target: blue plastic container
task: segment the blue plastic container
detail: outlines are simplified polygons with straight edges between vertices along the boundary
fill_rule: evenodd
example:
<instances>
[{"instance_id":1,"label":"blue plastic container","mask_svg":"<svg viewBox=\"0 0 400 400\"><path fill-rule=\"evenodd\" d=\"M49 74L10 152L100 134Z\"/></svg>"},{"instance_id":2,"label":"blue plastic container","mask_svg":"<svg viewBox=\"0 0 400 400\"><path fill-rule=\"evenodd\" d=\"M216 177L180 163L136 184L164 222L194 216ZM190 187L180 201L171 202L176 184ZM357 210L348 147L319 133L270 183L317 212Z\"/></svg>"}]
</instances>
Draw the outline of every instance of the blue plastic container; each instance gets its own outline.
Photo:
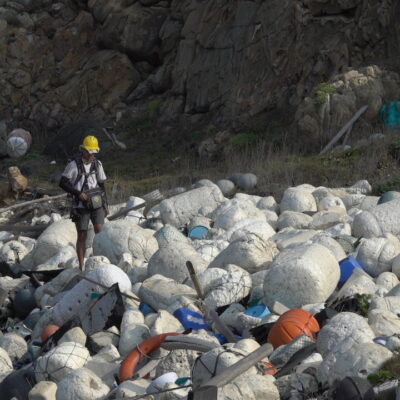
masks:
<instances>
[{"instance_id":1,"label":"blue plastic container","mask_svg":"<svg viewBox=\"0 0 400 400\"><path fill-rule=\"evenodd\" d=\"M173 314L181 323L185 329L190 329L199 330L201 329L210 330L210 328L202 315L198 313L185 308L180 308L175 310Z\"/></svg>"},{"instance_id":2,"label":"blue plastic container","mask_svg":"<svg viewBox=\"0 0 400 400\"><path fill-rule=\"evenodd\" d=\"M140 302L139 309L143 314L145 316L151 313L156 313L156 310L155 310L149 305L145 303L141 303Z\"/></svg>"},{"instance_id":3,"label":"blue plastic container","mask_svg":"<svg viewBox=\"0 0 400 400\"><path fill-rule=\"evenodd\" d=\"M380 204L391 201L400 197L400 192L394 191L388 191L381 195L381 196L378 201L378 204Z\"/></svg>"},{"instance_id":4,"label":"blue plastic container","mask_svg":"<svg viewBox=\"0 0 400 400\"><path fill-rule=\"evenodd\" d=\"M244 311L244 314L254 317L258 318L262 318L270 314L271 313L267 306L266 306L262 304L258 304L260 305L253 306Z\"/></svg>"},{"instance_id":5,"label":"blue plastic container","mask_svg":"<svg viewBox=\"0 0 400 400\"><path fill-rule=\"evenodd\" d=\"M190 231L188 235L191 239L204 239L206 236L209 230L209 229L203 226L194 226Z\"/></svg>"},{"instance_id":6,"label":"blue plastic container","mask_svg":"<svg viewBox=\"0 0 400 400\"><path fill-rule=\"evenodd\" d=\"M354 257L350 256L347 257L339 262L340 270L340 277L339 282L342 284L346 282L352 274L355 268L363 269L361 265L359 263Z\"/></svg>"}]
</instances>

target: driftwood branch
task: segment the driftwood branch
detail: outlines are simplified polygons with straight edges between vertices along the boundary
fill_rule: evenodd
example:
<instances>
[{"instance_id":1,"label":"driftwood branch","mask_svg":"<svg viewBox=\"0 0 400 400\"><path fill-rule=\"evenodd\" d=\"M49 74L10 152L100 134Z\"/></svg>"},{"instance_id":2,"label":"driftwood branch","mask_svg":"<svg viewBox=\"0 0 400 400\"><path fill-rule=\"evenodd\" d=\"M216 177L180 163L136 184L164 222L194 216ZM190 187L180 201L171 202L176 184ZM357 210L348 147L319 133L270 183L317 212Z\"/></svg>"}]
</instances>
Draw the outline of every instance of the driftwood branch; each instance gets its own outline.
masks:
<instances>
[{"instance_id":1,"label":"driftwood branch","mask_svg":"<svg viewBox=\"0 0 400 400\"><path fill-rule=\"evenodd\" d=\"M0 231L17 232L41 232L45 230L49 225L50 224L44 224L42 225L36 225L32 226L26 225L0 225Z\"/></svg>"},{"instance_id":2,"label":"driftwood branch","mask_svg":"<svg viewBox=\"0 0 400 400\"><path fill-rule=\"evenodd\" d=\"M207 318L211 319L214 323L217 329L221 334L225 336L229 343L235 343L238 341L227 325L225 324L219 316L216 311L207 306L207 304L203 301L204 297L204 294L192 263L190 261L186 261L186 266L188 270L198 296L201 301L201 306Z\"/></svg>"},{"instance_id":3,"label":"driftwood branch","mask_svg":"<svg viewBox=\"0 0 400 400\"><path fill-rule=\"evenodd\" d=\"M60 195L37 199L24 202L15 204L11 206L3 208L0 209L0 214L4 213L5 212L20 208L25 206L37 203L46 202L50 202L63 199L67 197L67 194L62 194Z\"/></svg>"},{"instance_id":4,"label":"driftwood branch","mask_svg":"<svg viewBox=\"0 0 400 400\"><path fill-rule=\"evenodd\" d=\"M357 112L342 128L335 136L324 148L319 154L321 155L324 154L330 150L338 141L343 135L351 129L353 125L363 113L367 110L368 106L363 106L362 108L357 111Z\"/></svg>"},{"instance_id":5,"label":"driftwood branch","mask_svg":"<svg viewBox=\"0 0 400 400\"><path fill-rule=\"evenodd\" d=\"M114 220L126 215L128 212L139 209L145 207L146 203L145 202L138 205L130 207L126 207L117 211L117 212L106 218L110 221Z\"/></svg>"}]
</instances>

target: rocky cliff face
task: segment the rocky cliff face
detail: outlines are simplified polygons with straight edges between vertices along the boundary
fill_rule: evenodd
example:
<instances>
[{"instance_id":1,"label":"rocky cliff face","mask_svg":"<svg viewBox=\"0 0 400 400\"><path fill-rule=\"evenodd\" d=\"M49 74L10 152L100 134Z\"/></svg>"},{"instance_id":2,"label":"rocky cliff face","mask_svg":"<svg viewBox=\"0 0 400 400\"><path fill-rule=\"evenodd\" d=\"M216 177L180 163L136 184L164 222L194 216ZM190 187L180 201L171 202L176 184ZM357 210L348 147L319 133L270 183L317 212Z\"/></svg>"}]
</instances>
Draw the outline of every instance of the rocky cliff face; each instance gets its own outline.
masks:
<instances>
[{"instance_id":1,"label":"rocky cliff face","mask_svg":"<svg viewBox=\"0 0 400 400\"><path fill-rule=\"evenodd\" d=\"M289 120L298 109L304 110L304 99L311 95L317 84L328 81L335 75L374 64L384 71L397 71L400 65L400 2L393 0L115 0L16 0L12 1L0 0L0 119L19 124L30 122L49 130L56 130L66 123L84 116L110 123L121 113L132 112L140 105L155 98L160 100L163 122L198 123L227 123L244 122L256 115L278 109L287 110ZM389 97L400 97L396 89Z\"/></svg>"}]
</instances>

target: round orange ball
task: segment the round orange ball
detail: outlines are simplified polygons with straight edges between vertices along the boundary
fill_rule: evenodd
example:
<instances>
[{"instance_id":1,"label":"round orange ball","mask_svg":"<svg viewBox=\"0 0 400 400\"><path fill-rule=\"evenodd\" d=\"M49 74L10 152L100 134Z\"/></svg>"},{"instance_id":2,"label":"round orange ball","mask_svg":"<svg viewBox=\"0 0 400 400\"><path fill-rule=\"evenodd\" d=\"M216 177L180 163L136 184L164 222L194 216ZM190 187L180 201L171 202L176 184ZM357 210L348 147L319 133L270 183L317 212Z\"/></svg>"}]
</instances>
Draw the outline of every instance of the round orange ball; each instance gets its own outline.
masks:
<instances>
[{"instance_id":1,"label":"round orange ball","mask_svg":"<svg viewBox=\"0 0 400 400\"><path fill-rule=\"evenodd\" d=\"M43 343L56 332L60 329L60 327L56 325L47 325L43 330L41 334L41 339L42 343Z\"/></svg>"},{"instance_id":2,"label":"round orange ball","mask_svg":"<svg viewBox=\"0 0 400 400\"><path fill-rule=\"evenodd\" d=\"M317 321L312 314L302 309L292 309L282 314L272 327L268 335L267 341L272 344L274 348L276 348L282 345L289 343L298 336L305 334L314 339L316 339L316 333L321 329Z\"/></svg>"}]
</instances>

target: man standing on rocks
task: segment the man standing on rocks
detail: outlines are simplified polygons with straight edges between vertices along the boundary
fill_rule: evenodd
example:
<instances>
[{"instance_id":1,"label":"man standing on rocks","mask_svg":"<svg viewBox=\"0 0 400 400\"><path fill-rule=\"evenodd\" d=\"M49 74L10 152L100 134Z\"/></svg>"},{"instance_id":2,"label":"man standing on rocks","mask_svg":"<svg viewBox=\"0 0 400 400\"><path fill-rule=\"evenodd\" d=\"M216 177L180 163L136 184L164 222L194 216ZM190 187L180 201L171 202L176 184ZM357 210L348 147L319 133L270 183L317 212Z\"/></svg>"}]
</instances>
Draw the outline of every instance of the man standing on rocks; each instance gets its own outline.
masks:
<instances>
[{"instance_id":1,"label":"man standing on rocks","mask_svg":"<svg viewBox=\"0 0 400 400\"><path fill-rule=\"evenodd\" d=\"M91 220L93 224L95 234L99 233L102 229L104 224L104 219L108 214L108 207L104 183L106 179L106 176L101 162L94 157L100 150L97 138L94 136L86 136L80 146L80 155L68 163L62 175L59 185L65 191L73 196L71 212L71 217L76 226L77 232L77 237L76 250L80 269L83 270L84 258L89 220Z\"/></svg>"}]
</instances>

